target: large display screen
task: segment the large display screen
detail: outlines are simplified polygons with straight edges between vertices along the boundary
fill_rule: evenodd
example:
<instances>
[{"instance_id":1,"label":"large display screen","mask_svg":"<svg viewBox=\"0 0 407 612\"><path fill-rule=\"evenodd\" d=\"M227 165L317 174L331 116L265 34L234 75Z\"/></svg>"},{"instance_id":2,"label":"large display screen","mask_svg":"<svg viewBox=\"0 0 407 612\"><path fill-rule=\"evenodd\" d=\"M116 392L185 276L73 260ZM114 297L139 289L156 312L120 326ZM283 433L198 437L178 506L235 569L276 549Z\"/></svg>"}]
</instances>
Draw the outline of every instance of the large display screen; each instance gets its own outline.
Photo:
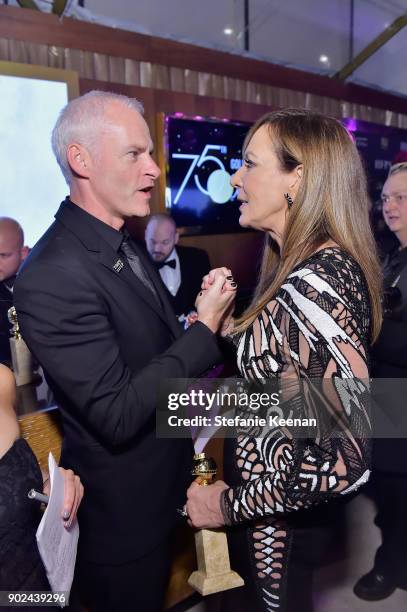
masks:
<instances>
[{"instance_id":1,"label":"large display screen","mask_svg":"<svg viewBox=\"0 0 407 612\"><path fill-rule=\"evenodd\" d=\"M165 205L168 212L175 220L178 227L184 227L191 232L208 233L221 233L242 231L238 221L240 214L238 209L240 204L236 198L237 192L230 184L231 175L238 170L242 162L242 145L250 124L246 123L237 123L226 120L210 120L199 117L189 118L179 114L164 116L165 169Z\"/></svg>"},{"instance_id":2,"label":"large display screen","mask_svg":"<svg viewBox=\"0 0 407 612\"><path fill-rule=\"evenodd\" d=\"M26 245L32 248L54 219L54 215L60 203L68 193L68 188L53 155L50 142L51 132L60 111L72 96L78 95L78 78L76 72L4 62L0 62L0 108L1 120L0 135L2 145L0 149L0 189L1 195L0 216L6 216L16 219L23 227Z\"/></svg>"}]
</instances>

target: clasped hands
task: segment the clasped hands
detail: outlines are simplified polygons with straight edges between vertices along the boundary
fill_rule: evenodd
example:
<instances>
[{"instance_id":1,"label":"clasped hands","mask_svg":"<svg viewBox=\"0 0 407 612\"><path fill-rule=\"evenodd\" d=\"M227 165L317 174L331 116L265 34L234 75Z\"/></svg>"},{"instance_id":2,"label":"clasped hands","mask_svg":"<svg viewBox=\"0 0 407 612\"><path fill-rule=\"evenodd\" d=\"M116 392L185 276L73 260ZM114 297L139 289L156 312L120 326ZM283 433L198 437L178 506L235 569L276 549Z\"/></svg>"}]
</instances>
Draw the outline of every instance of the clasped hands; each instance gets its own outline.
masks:
<instances>
[{"instance_id":1,"label":"clasped hands","mask_svg":"<svg viewBox=\"0 0 407 612\"><path fill-rule=\"evenodd\" d=\"M201 291L197 297L195 304L198 315L198 320L208 326L214 333L225 330L229 325L233 313L237 287L237 283L234 280L230 269L224 267L211 270L208 274L203 277Z\"/></svg>"}]
</instances>

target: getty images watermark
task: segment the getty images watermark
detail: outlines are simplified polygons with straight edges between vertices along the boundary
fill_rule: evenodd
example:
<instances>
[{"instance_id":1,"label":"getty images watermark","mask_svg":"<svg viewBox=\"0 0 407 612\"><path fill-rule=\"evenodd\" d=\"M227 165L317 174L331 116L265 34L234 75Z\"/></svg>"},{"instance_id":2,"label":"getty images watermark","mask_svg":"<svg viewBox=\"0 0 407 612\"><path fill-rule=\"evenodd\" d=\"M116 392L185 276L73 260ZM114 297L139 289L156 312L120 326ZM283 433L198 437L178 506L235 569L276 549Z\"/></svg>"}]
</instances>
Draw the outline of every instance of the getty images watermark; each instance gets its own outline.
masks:
<instances>
[{"instance_id":1,"label":"getty images watermark","mask_svg":"<svg viewBox=\"0 0 407 612\"><path fill-rule=\"evenodd\" d=\"M330 378L314 378L270 379L250 383L242 379L176 379L160 381L158 389L156 420L156 436L165 438L232 437L243 435L258 437L275 434L295 438L322 440L327 437L336 437L407 439L407 379L371 379L345 378L333 373Z\"/></svg>"},{"instance_id":2,"label":"getty images watermark","mask_svg":"<svg viewBox=\"0 0 407 612\"><path fill-rule=\"evenodd\" d=\"M319 389L310 402L311 395L309 385L305 390L304 382L294 379L282 382L278 380L268 380L253 384L241 379L217 379L206 378L197 380L167 380L160 383L156 424L156 437L233 437L244 435L262 437L275 430L295 438L310 438L323 431L333 431L337 426L336 410L322 409L321 394Z\"/></svg>"},{"instance_id":3,"label":"getty images watermark","mask_svg":"<svg viewBox=\"0 0 407 612\"><path fill-rule=\"evenodd\" d=\"M182 410L182 414L170 414L167 418L168 427L225 427L240 428L289 427L317 427L317 418L298 417L286 418L275 410L280 406L281 392L277 391L270 393L265 392L227 391L219 389L214 392L208 392L201 389L192 389L185 392L169 392L167 404L168 411L177 412L181 409L188 409L192 412L198 408L199 414L186 416ZM233 416L229 415L232 409L236 412Z\"/></svg>"}]
</instances>

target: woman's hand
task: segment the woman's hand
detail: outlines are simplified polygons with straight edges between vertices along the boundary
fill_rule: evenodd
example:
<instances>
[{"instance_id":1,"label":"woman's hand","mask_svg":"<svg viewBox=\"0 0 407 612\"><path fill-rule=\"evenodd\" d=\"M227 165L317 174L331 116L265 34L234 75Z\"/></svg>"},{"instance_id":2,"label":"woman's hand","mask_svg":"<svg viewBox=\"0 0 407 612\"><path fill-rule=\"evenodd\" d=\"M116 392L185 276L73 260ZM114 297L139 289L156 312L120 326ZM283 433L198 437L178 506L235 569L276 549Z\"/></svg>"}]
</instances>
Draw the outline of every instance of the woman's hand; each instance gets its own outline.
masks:
<instances>
[{"instance_id":1,"label":"woman's hand","mask_svg":"<svg viewBox=\"0 0 407 612\"><path fill-rule=\"evenodd\" d=\"M75 475L72 470L66 470L60 467L59 469L64 479L64 501L61 515L64 522L64 526L69 529L76 519L77 511L84 494L84 488L80 480L79 476ZM50 495L50 482L49 477L44 483L43 491L45 495Z\"/></svg>"},{"instance_id":2,"label":"woman's hand","mask_svg":"<svg viewBox=\"0 0 407 612\"><path fill-rule=\"evenodd\" d=\"M224 490L229 488L225 482L219 480L208 486L199 485L196 481L192 483L187 491L187 496L186 511L188 515L190 526L197 528L217 528L223 526L225 522L222 514L220 501L221 495Z\"/></svg>"},{"instance_id":3,"label":"woman's hand","mask_svg":"<svg viewBox=\"0 0 407 612\"><path fill-rule=\"evenodd\" d=\"M198 314L198 320L205 324L215 333L219 330L226 316L233 311L237 285L236 285L230 272L227 268L219 268L212 271L204 277L202 284L202 289L197 298L195 304Z\"/></svg>"}]
</instances>

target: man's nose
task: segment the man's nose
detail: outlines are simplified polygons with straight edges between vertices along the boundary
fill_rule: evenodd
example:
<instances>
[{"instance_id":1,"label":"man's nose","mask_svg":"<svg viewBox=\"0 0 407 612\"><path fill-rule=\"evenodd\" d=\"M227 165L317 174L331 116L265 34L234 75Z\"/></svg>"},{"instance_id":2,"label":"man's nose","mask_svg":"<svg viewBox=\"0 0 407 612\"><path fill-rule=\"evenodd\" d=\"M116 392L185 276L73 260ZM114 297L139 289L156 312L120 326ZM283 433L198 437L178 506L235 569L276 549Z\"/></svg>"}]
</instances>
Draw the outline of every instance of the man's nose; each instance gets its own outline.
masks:
<instances>
[{"instance_id":1,"label":"man's nose","mask_svg":"<svg viewBox=\"0 0 407 612\"><path fill-rule=\"evenodd\" d=\"M390 197L383 203L382 209L386 214L396 209L397 207L396 203L394 199Z\"/></svg>"},{"instance_id":2,"label":"man's nose","mask_svg":"<svg viewBox=\"0 0 407 612\"><path fill-rule=\"evenodd\" d=\"M147 174L148 174L155 180L160 176L161 172L160 168L159 167L156 163L153 158L150 158L150 162L147 170Z\"/></svg>"}]
</instances>

